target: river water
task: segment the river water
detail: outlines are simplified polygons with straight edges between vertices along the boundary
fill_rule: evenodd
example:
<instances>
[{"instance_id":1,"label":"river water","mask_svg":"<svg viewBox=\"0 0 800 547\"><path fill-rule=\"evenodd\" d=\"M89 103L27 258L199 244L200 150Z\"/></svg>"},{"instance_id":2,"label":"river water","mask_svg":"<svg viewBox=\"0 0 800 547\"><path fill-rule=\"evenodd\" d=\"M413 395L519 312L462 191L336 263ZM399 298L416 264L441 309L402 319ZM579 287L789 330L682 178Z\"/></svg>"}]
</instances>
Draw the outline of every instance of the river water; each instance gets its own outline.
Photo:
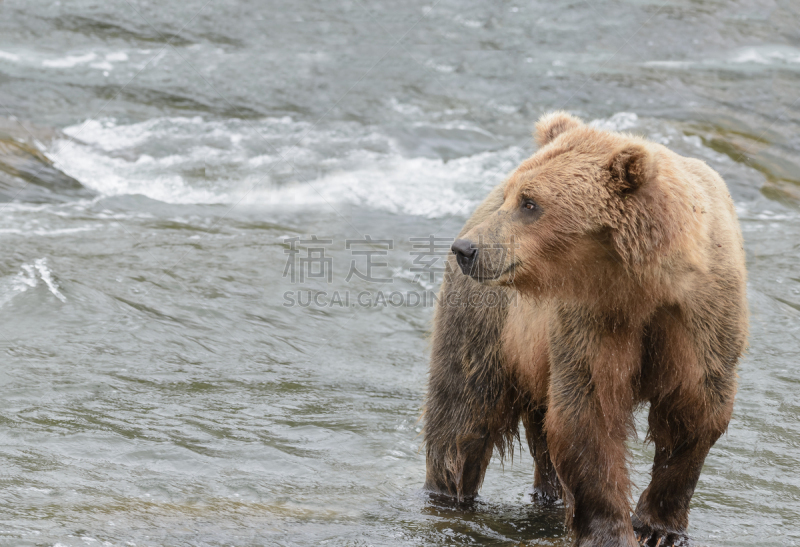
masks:
<instances>
[{"instance_id":1,"label":"river water","mask_svg":"<svg viewBox=\"0 0 800 547\"><path fill-rule=\"evenodd\" d=\"M519 449L503 463L492 461L478 505L462 512L429 503L421 493L425 462L419 434L438 255L488 190L533 150L531 127L540 113L560 107L604 127L639 133L715 167L730 185L746 241L752 326L749 351L740 366L740 388L731 428L711 452L693 500L690 531L700 546L800 545L800 5L790 0L551 2L408 1L276 2L207 0L3 1L0 5L0 271L0 544L17 546L156 545L566 545L562 508L541 509L531 505L532 459ZM645 487L652 449L630 442L637 489Z\"/></svg>"}]
</instances>

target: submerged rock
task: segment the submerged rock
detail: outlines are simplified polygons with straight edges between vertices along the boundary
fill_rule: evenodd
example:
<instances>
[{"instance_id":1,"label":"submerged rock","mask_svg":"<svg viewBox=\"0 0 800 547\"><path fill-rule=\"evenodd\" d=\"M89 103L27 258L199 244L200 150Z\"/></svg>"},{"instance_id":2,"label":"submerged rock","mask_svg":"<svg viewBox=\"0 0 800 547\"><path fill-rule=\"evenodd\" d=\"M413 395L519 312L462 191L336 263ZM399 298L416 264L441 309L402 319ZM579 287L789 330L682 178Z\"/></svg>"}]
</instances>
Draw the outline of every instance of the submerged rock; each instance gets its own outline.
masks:
<instances>
[{"instance_id":1,"label":"submerged rock","mask_svg":"<svg viewBox=\"0 0 800 547\"><path fill-rule=\"evenodd\" d=\"M77 180L57 169L41 150L43 144L58 138L69 138L56 130L24 124L14 119L0 118L0 202L16 201L21 202L42 203L66 201L94 196L95 192L85 187Z\"/></svg>"}]
</instances>

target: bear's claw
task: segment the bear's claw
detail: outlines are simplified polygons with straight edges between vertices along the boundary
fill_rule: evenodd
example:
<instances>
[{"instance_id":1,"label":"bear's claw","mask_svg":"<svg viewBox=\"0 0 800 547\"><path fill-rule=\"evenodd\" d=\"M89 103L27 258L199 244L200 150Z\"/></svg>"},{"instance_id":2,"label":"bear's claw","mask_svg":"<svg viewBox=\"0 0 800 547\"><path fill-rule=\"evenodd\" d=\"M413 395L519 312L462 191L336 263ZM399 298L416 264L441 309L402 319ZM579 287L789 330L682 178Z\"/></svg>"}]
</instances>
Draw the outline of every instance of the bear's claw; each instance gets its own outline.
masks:
<instances>
[{"instance_id":1,"label":"bear's claw","mask_svg":"<svg viewBox=\"0 0 800 547\"><path fill-rule=\"evenodd\" d=\"M687 537L681 534L665 532L662 533L658 532L644 533L636 532L635 536L637 541L641 547L688 547L690 544Z\"/></svg>"}]
</instances>

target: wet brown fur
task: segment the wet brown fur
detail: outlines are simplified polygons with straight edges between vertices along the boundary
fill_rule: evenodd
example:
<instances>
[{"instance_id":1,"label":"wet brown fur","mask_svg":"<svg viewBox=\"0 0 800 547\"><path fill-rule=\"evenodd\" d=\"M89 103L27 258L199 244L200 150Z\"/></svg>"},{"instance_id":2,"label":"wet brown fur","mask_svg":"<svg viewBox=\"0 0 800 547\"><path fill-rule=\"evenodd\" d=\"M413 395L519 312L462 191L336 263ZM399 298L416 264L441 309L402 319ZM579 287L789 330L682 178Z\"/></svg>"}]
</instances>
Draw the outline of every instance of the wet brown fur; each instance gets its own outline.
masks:
<instances>
[{"instance_id":1,"label":"wet brown fur","mask_svg":"<svg viewBox=\"0 0 800 547\"><path fill-rule=\"evenodd\" d=\"M563 498L576 546L618 546L679 544L687 534L689 504L707 452L729 425L736 385L736 364L744 349L747 335L746 277L742 240L732 202L722 179L702 162L676 155L664 147L634 136L598 130L561 111L540 119L535 133L540 149L491 192L459 234L480 248L472 277L461 274L452 256L436 310L424 431L427 455L426 490L462 502L475 497L494 449L502 456L517 437L521 420L535 464L534 497L542 502ZM656 449L651 481L630 517L630 484L625 443L633 431L632 412L637 405L649 403L649 436ZM526 198L535 201L539 212L527 216L519 207Z\"/></svg>"}]
</instances>

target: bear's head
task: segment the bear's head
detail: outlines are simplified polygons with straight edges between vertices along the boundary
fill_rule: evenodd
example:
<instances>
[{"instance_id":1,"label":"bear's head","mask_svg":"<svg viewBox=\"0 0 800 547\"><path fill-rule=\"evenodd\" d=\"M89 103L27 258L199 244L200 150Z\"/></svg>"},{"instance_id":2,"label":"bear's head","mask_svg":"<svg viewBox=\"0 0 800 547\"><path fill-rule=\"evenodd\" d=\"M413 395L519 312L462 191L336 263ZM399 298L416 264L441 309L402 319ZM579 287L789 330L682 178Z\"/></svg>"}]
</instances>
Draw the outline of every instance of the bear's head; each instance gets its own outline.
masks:
<instances>
[{"instance_id":1,"label":"bear's head","mask_svg":"<svg viewBox=\"0 0 800 547\"><path fill-rule=\"evenodd\" d=\"M527 295L586 292L601 288L596 285L624 273L640 276L654 264L660 264L670 253L676 238L686 227L686 208L691 199L669 181L671 168L660 146L630 135L609 132L585 124L567 113L555 112L541 118L535 127L539 150L516 169L505 182L502 205L466 232L452 246L461 271L482 283L490 285L510 285Z\"/></svg>"}]
</instances>

